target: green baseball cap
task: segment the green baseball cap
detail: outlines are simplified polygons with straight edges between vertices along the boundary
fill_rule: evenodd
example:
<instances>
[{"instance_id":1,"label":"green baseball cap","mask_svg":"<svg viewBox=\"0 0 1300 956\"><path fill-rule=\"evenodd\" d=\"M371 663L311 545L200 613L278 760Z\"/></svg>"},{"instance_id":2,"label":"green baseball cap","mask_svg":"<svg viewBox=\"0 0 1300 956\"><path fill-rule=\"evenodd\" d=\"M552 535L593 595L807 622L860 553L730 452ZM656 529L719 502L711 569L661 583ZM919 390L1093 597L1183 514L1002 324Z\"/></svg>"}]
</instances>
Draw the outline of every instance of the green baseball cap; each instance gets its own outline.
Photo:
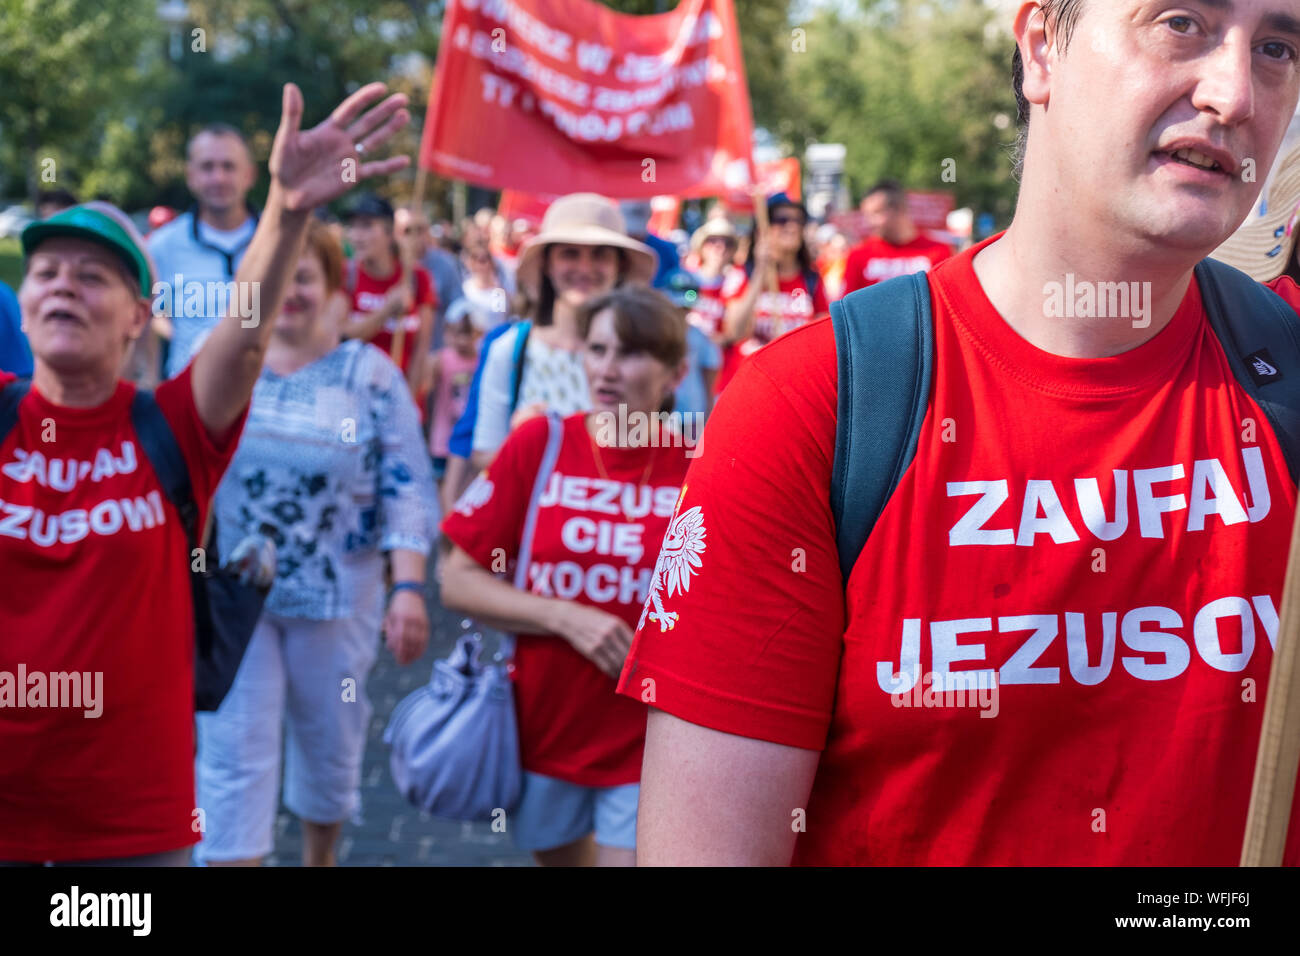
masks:
<instances>
[{"instance_id":1,"label":"green baseball cap","mask_svg":"<svg viewBox=\"0 0 1300 956\"><path fill-rule=\"evenodd\" d=\"M151 298L153 282L153 268L142 239L129 218L116 207L104 202L92 202L65 209L47 219L34 222L25 227L21 234L21 244L24 257L30 257L41 243L50 238L61 237L79 238L102 245L115 253L127 267L129 272L138 277L141 297Z\"/></svg>"}]
</instances>

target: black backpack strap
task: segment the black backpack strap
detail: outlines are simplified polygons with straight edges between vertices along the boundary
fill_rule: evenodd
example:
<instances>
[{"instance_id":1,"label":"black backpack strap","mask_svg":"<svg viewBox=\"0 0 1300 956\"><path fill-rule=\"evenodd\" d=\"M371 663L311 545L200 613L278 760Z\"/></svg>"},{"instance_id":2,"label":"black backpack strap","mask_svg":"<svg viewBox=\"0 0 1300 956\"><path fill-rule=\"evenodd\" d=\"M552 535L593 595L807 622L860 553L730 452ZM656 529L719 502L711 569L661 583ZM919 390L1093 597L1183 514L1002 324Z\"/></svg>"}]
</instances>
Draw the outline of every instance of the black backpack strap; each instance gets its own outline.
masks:
<instances>
[{"instance_id":1,"label":"black backpack strap","mask_svg":"<svg viewBox=\"0 0 1300 956\"><path fill-rule=\"evenodd\" d=\"M189 548L188 563L199 544L198 511L184 458L171 428L151 391L138 389L132 400L131 413L132 422L144 454L151 463L167 497L179 512ZM210 620L208 595L202 576L191 571L189 576L196 623ZM196 625L196 638L199 654L205 657L211 655L212 637L205 627Z\"/></svg>"},{"instance_id":2,"label":"black backpack strap","mask_svg":"<svg viewBox=\"0 0 1300 956\"><path fill-rule=\"evenodd\" d=\"M934 358L934 337L929 286L925 273L894 278L847 295L830 306L836 344L838 381L837 426L830 501L835 524L841 571L846 581L878 517L916 453L921 425L928 409Z\"/></svg>"},{"instance_id":3,"label":"black backpack strap","mask_svg":"<svg viewBox=\"0 0 1300 956\"><path fill-rule=\"evenodd\" d=\"M0 443L2 443L17 424L20 403L30 390L30 379L16 379L6 384L0 391Z\"/></svg>"},{"instance_id":4,"label":"black backpack strap","mask_svg":"<svg viewBox=\"0 0 1300 956\"><path fill-rule=\"evenodd\" d=\"M1231 266L1213 259L1205 259L1194 268L1210 324L1220 342L1236 379L1251 398L1263 409L1281 446L1293 482L1300 480L1300 319L1293 308L1271 289Z\"/></svg>"},{"instance_id":5,"label":"black backpack strap","mask_svg":"<svg viewBox=\"0 0 1300 956\"><path fill-rule=\"evenodd\" d=\"M197 511L187 468L181 451L170 426L151 391L137 390L132 400L131 419L144 453L152 465L167 497L180 513L187 535L193 540L198 540Z\"/></svg>"}]
</instances>

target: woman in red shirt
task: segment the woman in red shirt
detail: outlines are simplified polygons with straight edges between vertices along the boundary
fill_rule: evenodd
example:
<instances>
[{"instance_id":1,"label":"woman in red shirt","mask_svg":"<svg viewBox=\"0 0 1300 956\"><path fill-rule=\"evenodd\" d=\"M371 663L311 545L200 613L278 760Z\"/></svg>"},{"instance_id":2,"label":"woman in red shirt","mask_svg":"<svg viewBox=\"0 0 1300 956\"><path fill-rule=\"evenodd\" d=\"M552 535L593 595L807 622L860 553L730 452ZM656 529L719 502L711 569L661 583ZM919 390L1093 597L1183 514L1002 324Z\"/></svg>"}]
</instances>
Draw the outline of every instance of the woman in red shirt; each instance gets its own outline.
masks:
<instances>
[{"instance_id":1,"label":"woman in red shirt","mask_svg":"<svg viewBox=\"0 0 1300 956\"><path fill-rule=\"evenodd\" d=\"M682 312L656 291L626 286L595 299L580 312L585 368L591 391L591 410L564 418L558 458L538 504L525 593L493 574L518 559L530 497L552 423L542 416L528 420L511 434L486 472L471 485L441 528L454 547L443 570L442 603L491 626L517 633L513 672L524 784L520 802L511 812L509 832L544 865L634 865L636 814L646 719L645 702L617 697L614 687L656 572L656 558L678 498L690 455L679 433L660 424L685 373L685 320Z\"/></svg>"},{"instance_id":2,"label":"woman in red shirt","mask_svg":"<svg viewBox=\"0 0 1300 956\"><path fill-rule=\"evenodd\" d=\"M135 386L119 377L129 346L149 326L154 270L137 231L117 208L91 202L28 226L21 237L27 268L18 294L36 365L29 386L0 373L11 428L0 444L0 576L5 589L0 605L0 861L183 866L204 825L194 786L194 622L189 575L192 560L179 511L167 498L132 423ZM294 85L285 85L281 122L272 146L268 200L235 282L256 290L263 318L279 312L313 209L347 191L337 172L343 162L356 163L359 180L400 170L408 159L363 160L409 120L405 95L385 96L382 83L357 90L314 129L301 131L302 95ZM159 386L154 399L178 444L199 510L198 527L238 440L274 324L231 313L221 320L184 373ZM51 677L68 693L47 700Z\"/></svg>"},{"instance_id":3,"label":"woman in red shirt","mask_svg":"<svg viewBox=\"0 0 1300 956\"><path fill-rule=\"evenodd\" d=\"M423 385L437 298L430 275L421 265L412 265L409 275L404 266L394 232L395 213L391 204L376 195L366 195L347 213L348 235L357 255L348 271L347 289L352 301L352 312L344 324L343 337L367 340L389 354L405 375L418 409L424 406L418 391ZM394 338L400 323L404 331L399 353Z\"/></svg>"},{"instance_id":4,"label":"woman in red shirt","mask_svg":"<svg viewBox=\"0 0 1300 956\"><path fill-rule=\"evenodd\" d=\"M730 336L726 320L727 310L726 295L733 295L745 283L745 272L732 264L738 245L737 232L731 222L724 218L714 218L695 231L691 241L695 266L692 271L699 283L697 302L688 315L688 320L702 329L722 351L723 361L713 389L716 395L739 363L738 341Z\"/></svg>"},{"instance_id":5,"label":"woman in red shirt","mask_svg":"<svg viewBox=\"0 0 1300 956\"><path fill-rule=\"evenodd\" d=\"M814 268L804 238L807 213L803 206L782 192L767 200L769 229L751 245L746 279L722 290L727 306L726 324L728 338L739 343L735 360L725 364L719 375L717 389L721 391L742 360L781 335L830 312L819 275Z\"/></svg>"}]
</instances>

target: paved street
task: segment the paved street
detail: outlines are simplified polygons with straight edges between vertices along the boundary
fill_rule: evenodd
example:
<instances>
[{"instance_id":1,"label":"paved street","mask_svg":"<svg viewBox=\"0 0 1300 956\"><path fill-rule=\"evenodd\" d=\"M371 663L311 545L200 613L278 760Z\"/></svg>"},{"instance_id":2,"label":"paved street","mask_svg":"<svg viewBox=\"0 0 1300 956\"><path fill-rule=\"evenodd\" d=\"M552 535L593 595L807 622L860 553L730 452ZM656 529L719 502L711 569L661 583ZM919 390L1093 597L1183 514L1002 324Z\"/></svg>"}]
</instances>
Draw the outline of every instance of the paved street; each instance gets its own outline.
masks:
<instances>
[{"instance_id":1,"label":"paved street","mask_svg":"<svg viewBox=\"0 0 1300 956\"><path fill-rule=\"evenodd\" d=\"M507 834L492 832L489 824L467 824L435 819L420 813L398 794L388 769L388 750L381 738L394 707L404 696L429 679L434 661L446 655L461 632L460 617L443 610L436 600L436 583L429 584L434 600L430 601L431 645L423 658L404 669L399 668L386 648L382 648L367 687L374 708L365 755L362 784L362 819L345 824L340 845L340 864L351 866L505 866L532 865L531 856L515 849ZM271 865L298 866L301 860L300 825L283 806L277 820L275 849L265 863Z\"/></svg>"}]
</instances>

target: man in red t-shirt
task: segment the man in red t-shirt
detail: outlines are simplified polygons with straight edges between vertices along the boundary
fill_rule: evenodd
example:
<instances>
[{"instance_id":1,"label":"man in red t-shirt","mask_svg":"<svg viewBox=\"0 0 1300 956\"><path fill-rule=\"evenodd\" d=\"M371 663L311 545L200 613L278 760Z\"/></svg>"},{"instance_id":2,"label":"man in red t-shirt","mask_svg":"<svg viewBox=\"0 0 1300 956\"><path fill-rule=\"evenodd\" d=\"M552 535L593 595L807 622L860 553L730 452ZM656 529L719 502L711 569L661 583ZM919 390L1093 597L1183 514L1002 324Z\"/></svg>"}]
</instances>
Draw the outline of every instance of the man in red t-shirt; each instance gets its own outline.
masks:
<instances>
[{"instance_id":1,"label":"man in red t-shirt","mask_svg":"<svg viewBox=\"0 0 1300 956\"><path fill-rule=\"evenodd\" d=\"M926 271L952 254L948 246L921 235L908 211L906 194L901 185L893 180L881 180L862 199L861 208L872 231L871 235L850 251L844 268L844 295L893 277Z\"/></svg>"},{"instance_id":2,"label":"man in red t-shirt","mask_svg":"<svg viewBox=\"0 0 1300 956\"><path fill-rule=\"evenodd\" d=\"M837 356L830 322L804 326L751 358L719 402L677 507L699 515L707 543L689 580L651 596L665 611L639 629L619 686L629 696L655 688L643 767L638 850L641 863L1233 865L1239 858L1273 652L1296 488L1269 420L1239 384L1209 323L1191 270L1241 222L1259 194L1246 161L1271 162L1300 95L1293 44L1264 44L1250 61L1225 55L1232 37L1257 37L1269 27L1268 10L1250 3L1215 12L1215 30L1187 39L1185 17L1139 17L1137 0L1107 6L1069 0L1046 11L1025 5L1015 23L1017 96L1028 132L1017 214L1009 229L928 273L934 328L933 384L915 455L877 521L846 583L840 574L829 494L837 424ZM1126 315L1056 309L1055 289L1136 282ZM1300 815L1293 812L1284 862L1300 863ZM1295 308L1300 289L1284 278L1272 286ZM1090 43L1056 32L1066 22Z\"/></svg>"}]
</instances>

